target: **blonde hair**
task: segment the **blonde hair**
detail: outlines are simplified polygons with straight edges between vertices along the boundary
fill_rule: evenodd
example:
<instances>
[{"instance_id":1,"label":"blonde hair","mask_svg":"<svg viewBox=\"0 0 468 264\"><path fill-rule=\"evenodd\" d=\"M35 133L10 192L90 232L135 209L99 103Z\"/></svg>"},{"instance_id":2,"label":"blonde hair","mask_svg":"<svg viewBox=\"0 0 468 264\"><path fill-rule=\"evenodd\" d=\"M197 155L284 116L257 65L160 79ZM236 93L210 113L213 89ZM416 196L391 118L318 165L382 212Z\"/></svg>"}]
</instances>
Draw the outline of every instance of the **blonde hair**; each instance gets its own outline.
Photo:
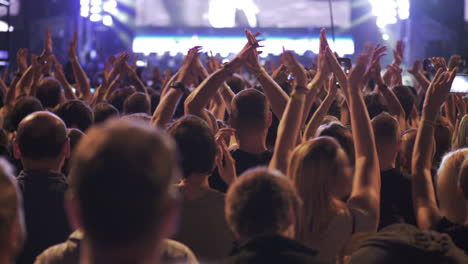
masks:
<instances>
[{"instance_id":1,"label":"blonde hair","mask_svg":"<svg viewBox=\"0 0 468 264\"><path fill-rule=\"evenodd\" d=\"M445 155L437 172L437 181L436 190L441 212L445 216L451 221L458 223L465 223L466 211L463 195L458 190L458 177L461 166L463 162L468 155L468 148L464 148L452 152Z\"/></svg>"},{"instance_id":2,"label":"blonde hair","mask_svg":"<svg viewBox=\"0 0 468 264\"><path fill-rule=\"evenodd\" d=\"M288 177L292 180L303 203L297 214L294 231L294 238L307 245L311 246L313 238L317 239L319 234L325 229L330 219L339 211L344 209L345 205L336 198L333 193L337 182L339 182L340 168L336 163L340 151L342 151L338 143L332 137L319 137L299 145L293 152L288 170Z\"/></svg>"},{"instance_id":3,"label":"blonde hair","mask_svg":"<svg viewBox=\"0 0 468 264\"><path fill-rule=\"evenodd\" d=\"M468 114L465 114L461 120L457 129L453 135L452 140L452 150L456 150L464 147L468 147L467 143L466 142L466 138L468 137L467 133L468 129Z\"/></svg>"}]
</instances>

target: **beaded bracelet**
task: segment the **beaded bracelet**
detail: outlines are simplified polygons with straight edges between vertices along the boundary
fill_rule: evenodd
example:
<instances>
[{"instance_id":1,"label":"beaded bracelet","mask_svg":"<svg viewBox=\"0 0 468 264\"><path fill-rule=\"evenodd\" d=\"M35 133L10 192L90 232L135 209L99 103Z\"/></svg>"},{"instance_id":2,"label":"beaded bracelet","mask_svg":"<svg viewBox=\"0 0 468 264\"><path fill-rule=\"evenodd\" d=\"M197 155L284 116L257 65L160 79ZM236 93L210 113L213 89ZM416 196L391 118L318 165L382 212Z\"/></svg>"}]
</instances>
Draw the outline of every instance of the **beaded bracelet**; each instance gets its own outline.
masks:
<instances>
[{"instance_id":1,"label":"beaded bracelet","mask_svg":"<svg viewBox=\"0 0 468 264\"><path fill-rule=\"evenodd\" d=\"M423 125L425 125L435 127L437 126L437 123L436 122L424 119L421 120L423 121L421 121Z\"/></svg>"}]
</instances>

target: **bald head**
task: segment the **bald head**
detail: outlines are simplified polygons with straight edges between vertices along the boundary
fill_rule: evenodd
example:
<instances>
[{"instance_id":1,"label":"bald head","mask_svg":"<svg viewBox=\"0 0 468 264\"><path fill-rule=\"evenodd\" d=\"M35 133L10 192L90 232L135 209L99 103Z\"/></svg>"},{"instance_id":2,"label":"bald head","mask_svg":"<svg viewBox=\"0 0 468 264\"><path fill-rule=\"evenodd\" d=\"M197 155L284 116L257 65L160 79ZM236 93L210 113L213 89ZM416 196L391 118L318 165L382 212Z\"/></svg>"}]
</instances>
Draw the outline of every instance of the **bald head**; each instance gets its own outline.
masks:
<instances>
[{"instance_id":1,"label":"bald head","mask_svg":"<svg viewBox=\"0 0 468 264\"><path fill-rule=\"evenodd\" d=\"M20 123L18 127L16 141L22 158L26 158L34 160L39 160L49 158L57 158L62 152L64 145L67 141L67 130L63 121L55 115L49 112L40 111L42 112L36 112L25 117Z\"/></svg>"}]
</instances>

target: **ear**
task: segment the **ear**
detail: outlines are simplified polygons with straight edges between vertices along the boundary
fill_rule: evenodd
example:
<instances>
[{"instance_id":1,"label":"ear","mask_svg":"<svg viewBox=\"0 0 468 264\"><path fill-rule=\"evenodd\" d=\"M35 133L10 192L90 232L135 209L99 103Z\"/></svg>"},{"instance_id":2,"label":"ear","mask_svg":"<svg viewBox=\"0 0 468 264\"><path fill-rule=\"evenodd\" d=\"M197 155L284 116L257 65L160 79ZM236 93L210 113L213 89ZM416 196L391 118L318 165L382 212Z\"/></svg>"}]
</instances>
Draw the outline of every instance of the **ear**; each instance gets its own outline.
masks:
<instances>
[{"instance_id":1,"label":"ear","mask_svg":"<svg viewBox=\"0 0 468 264\"><path fill-rule=\"evenodd\" d=\"M14 157L19 160L20 159L22 158L21 152L18 144L16 140L15 140L13 144L13 147Z\"/></svg>"},{"instance_id":2,"label":"ear","mask_svg":"<svg viewBox=\"0 0 468 264\"><path fill-rule=\"evenodd\" d=\"M81 223L81 219L76 198L74 196L70 191L68 191L65 196L65 208L68 218L69 221L71 225L74 230L79 229L80 231L82 226Z\"/></svg>"}]
</instances>

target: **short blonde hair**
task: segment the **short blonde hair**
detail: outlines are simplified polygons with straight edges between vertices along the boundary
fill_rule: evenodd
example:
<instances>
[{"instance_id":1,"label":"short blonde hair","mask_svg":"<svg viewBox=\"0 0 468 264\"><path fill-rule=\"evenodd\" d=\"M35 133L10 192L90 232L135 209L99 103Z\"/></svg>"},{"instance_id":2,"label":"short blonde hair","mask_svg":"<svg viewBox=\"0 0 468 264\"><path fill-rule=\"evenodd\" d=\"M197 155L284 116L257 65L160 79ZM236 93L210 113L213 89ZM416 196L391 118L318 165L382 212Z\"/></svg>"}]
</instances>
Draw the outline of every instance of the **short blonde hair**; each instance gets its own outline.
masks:
<instances>
[{"instance_id":1,"label":"short blonde hair","mask_svg":"<svg viewBox=\"0 0 468 264\"><path fill-rule=\"evenodd\" d=\"M463 162L468 156L468 148L464 148L452 152L445 155L437 172L437 182L436 186L437 196L439 200L439 206L442 213L445 216L451 221L459 223L464 223L466 215L466 210L463 195L458 190L458 186L459 182L458 177L461 166Z\"/></svg>"}]
</instances>

